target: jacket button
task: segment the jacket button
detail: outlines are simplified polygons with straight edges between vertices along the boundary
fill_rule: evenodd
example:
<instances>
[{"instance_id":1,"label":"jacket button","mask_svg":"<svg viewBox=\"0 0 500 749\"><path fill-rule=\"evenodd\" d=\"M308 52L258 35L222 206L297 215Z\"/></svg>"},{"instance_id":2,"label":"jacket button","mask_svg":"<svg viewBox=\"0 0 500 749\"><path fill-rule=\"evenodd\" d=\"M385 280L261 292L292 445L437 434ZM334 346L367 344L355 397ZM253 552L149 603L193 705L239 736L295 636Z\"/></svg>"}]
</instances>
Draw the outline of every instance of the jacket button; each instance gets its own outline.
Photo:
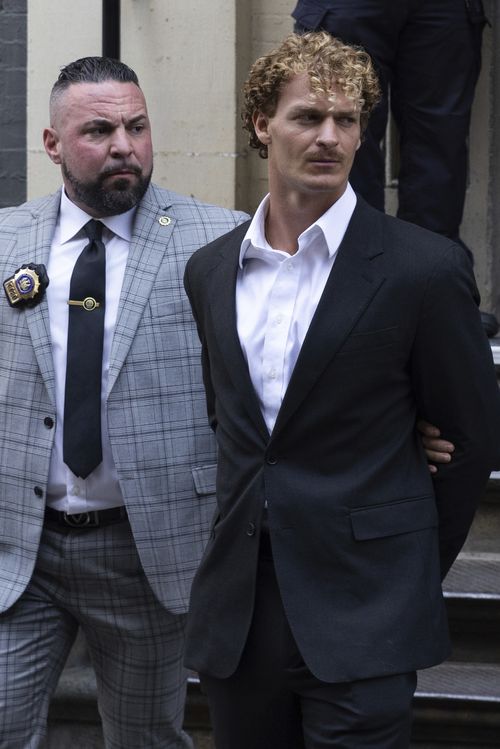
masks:
<instances>
[{"instance_id":1,"label":"jacket button","mask_svg":"<svg viewBox=\"0 0 500 749\"><path fill-rule=\"evenodd\" d=\"M247 527L246 534L246 535L250 537L254 536L256 532L256 528L254 523L252 522L250 522Z\"/></svg>"},{"instance_id":2,"label":"jacket button","mask_svg":"<svg viewBox=\"0 0 500 749\"><path fill-rule=\"evenodd\" d=\"M41 487L37 486L34 487L34 492L37 497L42 497L43 495L43 490Z\"/></svg>"},{"instance_id":3,"label":"jacket button","mask_svg":"<svg viewBox=\"0 0 500 749\"><path fill-rule=\"evenodd\" d=\"M54 420L50 417L48 416L44 418L44 425L49 429L53 428L54 424Z\"/></svg>"},{"instance_id":4,"label":"jacket button","mask_svg":"<svg viewBox=\"0 0 500 749\"><path fill-rule=\"evenodd\" d=\"M278 462L278 460L276 456L271 455L267 457L266 461L268 465L276 465Z\"/></svg>"}]
</instances>

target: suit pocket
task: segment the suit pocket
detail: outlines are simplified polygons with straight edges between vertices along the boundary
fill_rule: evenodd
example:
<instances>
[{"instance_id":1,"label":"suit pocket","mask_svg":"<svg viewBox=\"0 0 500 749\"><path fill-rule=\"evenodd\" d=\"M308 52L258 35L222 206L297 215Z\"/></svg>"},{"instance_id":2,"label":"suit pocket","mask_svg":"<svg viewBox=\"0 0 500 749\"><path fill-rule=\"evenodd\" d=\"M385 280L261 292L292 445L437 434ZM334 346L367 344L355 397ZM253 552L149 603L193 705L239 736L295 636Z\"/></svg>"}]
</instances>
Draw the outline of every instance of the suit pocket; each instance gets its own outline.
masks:
<instances>
[{"instance_id":1,"label":"suit pocket","mask_svg":"<svg viewBox=\"0 0 500 749\"><path fill-rule=\"evenodd\" d=\"M395 345L398 340L398 326L376 330L357 333L352 333L347 339L344 344L338 352L338 356L356 351L364 352Z\"/></svg>"},{"instance_id":2,"label":"suit pocket","mask_svg":"<svg viewBox=\"0 0 500 749\"><path fill-rule=\"evenodd\" d=\"M438 526L438 516L434 496L422 496L375 506L365 507L351 510L350 517L354 538L359 541L392 536L421 530Z\"/></svg>"},{"instance_id":3,"label":"suit pocket","mask_svg":"<svg viewBox=\"0 0 500 749\"><path fill-rule=\"evenodd\" d=\"M196 494L201 495L214 494L216 490L216 476L217 464L211 464L204 466L196 467L192 469L192 472Z\"/></svg>"},{"instance_id":4,"label":"suit pocket","mask_svg":"<svg viewBox=\"0 0 500 749\"><path fill-rule=\"evenodd\" d=\"M187 300L180 299L176 300L162 298L155 294L155 297L150 300L150 305L151 313L154 318L172 316L184 316L188 314L191 316L190 308Z\"/></svg>"}]
</instances>

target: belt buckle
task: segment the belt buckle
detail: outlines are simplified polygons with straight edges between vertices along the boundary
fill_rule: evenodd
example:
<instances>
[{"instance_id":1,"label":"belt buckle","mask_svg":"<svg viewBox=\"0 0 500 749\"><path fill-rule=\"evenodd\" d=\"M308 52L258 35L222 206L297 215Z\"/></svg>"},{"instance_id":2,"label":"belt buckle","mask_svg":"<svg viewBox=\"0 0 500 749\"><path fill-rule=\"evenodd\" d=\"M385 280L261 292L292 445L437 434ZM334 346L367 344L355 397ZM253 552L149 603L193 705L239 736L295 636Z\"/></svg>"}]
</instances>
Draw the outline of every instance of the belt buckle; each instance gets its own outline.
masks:
<instances>
[{"instance_id":1,"label":"belt buckle","mask_svg":"<svg viewBox=\"0 0 500 749\"><path fill-rule=\"evenodd\" d=\"M83 528L96 527L99 525L98 514L94 511L86 512L71 514L64 512L64 521L67 526L74 528Z\"/></svg>"}]
</instances>

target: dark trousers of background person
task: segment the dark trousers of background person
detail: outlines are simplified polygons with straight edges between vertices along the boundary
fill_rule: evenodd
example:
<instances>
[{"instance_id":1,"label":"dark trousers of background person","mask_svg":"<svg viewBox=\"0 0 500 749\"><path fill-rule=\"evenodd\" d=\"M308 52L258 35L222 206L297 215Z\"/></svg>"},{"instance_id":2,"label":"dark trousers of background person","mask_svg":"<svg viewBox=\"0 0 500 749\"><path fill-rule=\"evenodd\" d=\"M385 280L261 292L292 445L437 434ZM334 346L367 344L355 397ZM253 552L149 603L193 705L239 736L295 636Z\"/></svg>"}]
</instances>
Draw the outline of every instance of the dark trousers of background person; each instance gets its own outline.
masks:
<instances>
[{"instance_id":1,"label":"dark trousers of background person","mask_svg":"<svg viewBox=\"0 0 500 749\"><path fill-rule=\"evenodd\" d=\"M362 45L372 57L379 73L383 92L382 101L372 114L363 144L356 157L350 180L355 190L376 208L384 209L385 165L381 145L385 133L390 105L399 132L400 140L399 202L398 217L457 240L463 212L467 173L467 142L474 91L481 65L481 38L485 19L481 0L337 0L299 0L293 14L297 31L323 29L346 42Z\"/></svg>"},{"instance_id":2,"label":"dark trousers of background person","mask_svg":"<svg viewBox=\"0 0 500 749\"><path fill-rule=\"evenodd\" d=\"M228 678L220 679L200 674L201 683L208 697L216 749L353 749L409 749L412 699L416 685L416 672L342 683L325 683L316 678L303 661L287 621L276 578L269 535L264 531L261 536L255 606L251 627L241 660L234 674Z\"/></svg>"}]
</instances>

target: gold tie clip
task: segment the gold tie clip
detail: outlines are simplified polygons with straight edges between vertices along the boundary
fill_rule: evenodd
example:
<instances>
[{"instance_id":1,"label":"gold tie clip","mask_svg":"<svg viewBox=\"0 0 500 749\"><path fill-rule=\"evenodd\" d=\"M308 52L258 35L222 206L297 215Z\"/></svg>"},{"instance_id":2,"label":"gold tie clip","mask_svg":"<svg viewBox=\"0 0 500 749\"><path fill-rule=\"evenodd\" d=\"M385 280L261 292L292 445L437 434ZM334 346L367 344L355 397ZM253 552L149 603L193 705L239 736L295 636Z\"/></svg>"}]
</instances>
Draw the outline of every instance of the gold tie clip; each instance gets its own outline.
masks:
<instances>
[{"instance_id":1,"label":"gold tie clip","mask_svg":"<svg viewBox=\"0 0 500 749\"><path fill-rule=\"evenodd\" d=\"M69 305L79 306L83 307L87 311L91 311L101 306L101 304L92 297L88 296L83 301L67 300Z\"/></svg>"}]
</instances>

